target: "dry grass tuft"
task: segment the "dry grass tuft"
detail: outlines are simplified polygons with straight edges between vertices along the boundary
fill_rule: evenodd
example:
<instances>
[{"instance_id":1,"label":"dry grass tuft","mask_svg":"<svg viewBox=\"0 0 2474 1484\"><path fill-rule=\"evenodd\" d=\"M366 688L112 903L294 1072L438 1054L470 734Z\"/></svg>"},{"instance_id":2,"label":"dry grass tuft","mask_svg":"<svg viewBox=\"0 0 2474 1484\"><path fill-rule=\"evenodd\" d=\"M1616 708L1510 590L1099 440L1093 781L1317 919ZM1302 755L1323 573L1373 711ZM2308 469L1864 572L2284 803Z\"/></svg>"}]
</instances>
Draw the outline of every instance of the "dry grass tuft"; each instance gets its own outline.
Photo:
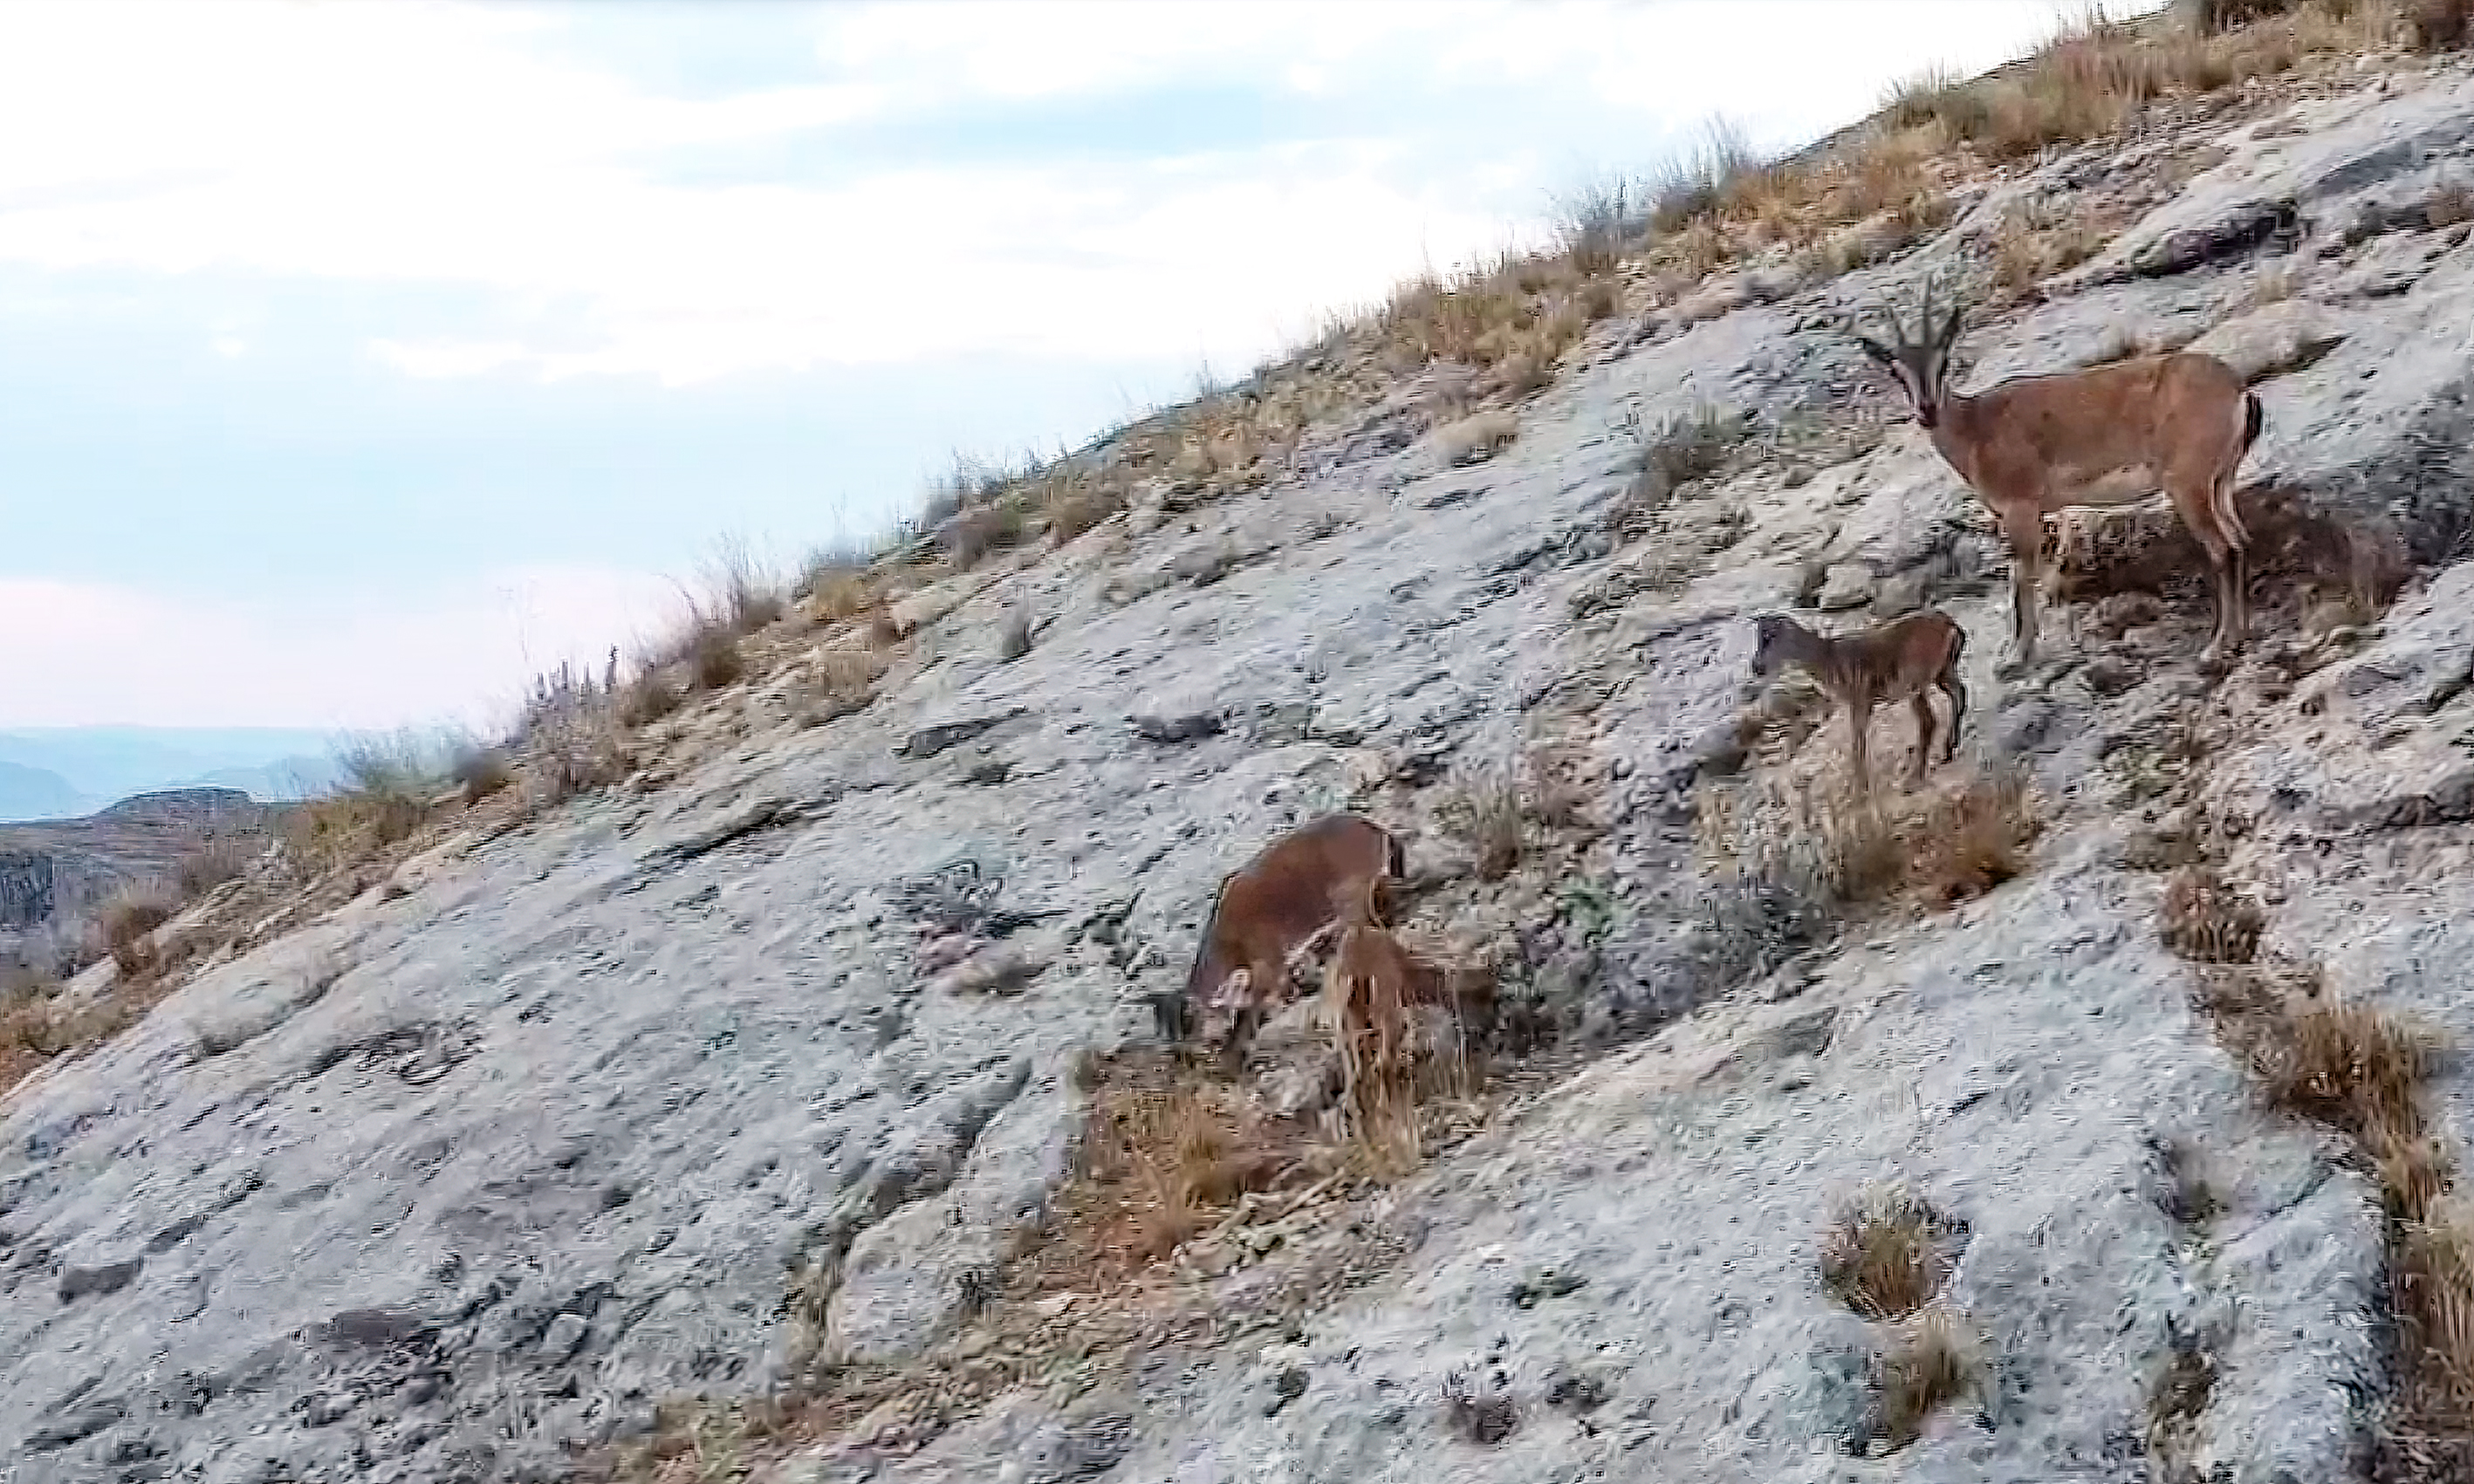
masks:
<instances>
[{"instance_id":1,"label":"dry grass tuft","mask_svg":"<svg viewBox=\"0 0 2474 1484\"><path fill-rule=\"evenodd\" d=\"M1608 524L1628 538L1644 534L1644 522L1685 489L1726 468L1753 433L1753 422L1741 415L1714 407L1705 406L1668 419L1652 427L1644 427L1634 415L1618 426L1635 445L1635 471L1622 497L1609 510Z\"/></svg>"},{"instance_id":2,"label":"dry grass tuft","mask_svg":"<svg viewBox=\"0 0 2474 1484\"><path fill-rule=\"evenodd\" d=\"M464 738L455 748L449 766L449 777L462 789L466 802L473 802L493 796L507 788L515 779L514 760L503 746Z\"/></svg>"},{"instance_id":3,"label":"dry grass tuft","mask_svg":"<svg viewBox=\"0 0 2474 1484\"><path fill-rule=\"evenodd\" d=\"M166 891L152 887L134 887L117 893L99 910L95 921L98 939L124 978L136 979L150 974L158 965L158 948L152 936L176 914L179 905Z\"/></svg>"},{"instance_id":4,"label":"dry grass tuft","mask_svg":"<svg viewBox=\"0 0 2474 1484\"><path fill-rule=\"evenodd\" d=\"M2037 203L2008 211L1995 231L1992 250L1992 281L2000 299L2012 301L2029 297L2043 280L2098 253L2110 234L2082 211L2057 210Z\"/></svg>"},{"instance_id":5,"label":"dry grass tuft","mask_svg":"<svg viewBox=\"0 0 2474 1484\"><path fill-rule=\"evenodd\" d=\"M1517 867L1527 848L1525 813L1516 774L1510 767L1491 766L1465 770L1439 810L1446 829L1472 849L1477 875L1487 881L1500 880Z\"/></svg>"},{"instance_id":6,"label":"dry grass tuft","mask_svg":"<svg viewBox=\"0 0 2474 1484\"><path fill-rule=\"evenodd\" d=\"M2252 1065L2271 1104L2350 1133L2373 1154L2420 1137L2423 1123L2414 1097L2437 1051L2438 1040L2428 1029L2389 1013L2324 994L2311 997L2292 996L2252 1048Z\"/></svg>"},{"instance_id":7,"label":"dry grass tuft","mask_svg":"<svg viewBox=\"0 0 2474 1484\"><path fill-rule=\"evenodd\" d=\"M151 975L118 983L89 1002L72 1003L63 998L61 986L49 976L18 968L0 982L0 1092L4 1092L51 1060L78 1054L110 1039L133 1024L165 993L165 986Z\"/></svg>"},{"instance_id":8,"label":"dry grass tuft","mask_svg":"<svg viewBox=\"0 0 2474 1484\"><path fill-rule=\"evenodd\" d=\"M1946 905L1984 894L2025 873L2042 822L2023 773L2002 767L1914 793L1878 796L1869 802L1821 786L1809 777L1783 783L1764 776L1737 788L1705 790L1695 824L1702 856L1717 875L1760 883L1807 902L1843 907L1904 897L1933 905Z\"/></svg>"},{"instance_id":9,"label":"dry grass tuft","mask_svg":"<svg viewBox=\"0 0 2474 1484\"><path fill-rule=\"evenodd\" d=\"M1169 1256L1206 1229L1248 1192L1269 1189L1299 1163L1299 1132L1262 1112L1244 1089L1214 1081L1167 1060L1123 1057L1102 1059L1072 1187L1060 1199L1060 1209L1090 1258L1118 1271L1130 1271Z\"/></svg>"},{"instance_id":10,"label":"dry grass tuft","mask_svg":"<svg viewBox=\"0 0 2474 1484\"><path fill-rule=\"evenodd\" d=\"M1979 897L2025 873L2029 863L2029 847L2041 828L2024 773L2004 769L1977 776L1957 790L1933 793L1921 814L1902 831L1912 851L1906 873L1907 884L1927 900L1945 904Z\"/></svg>"},{"instance_id":11,"label":"dry grass tuft","mask_svg":"<svg viewBox=\"0 0 2474 1484\"><path fill-rule=\"evenodd\" d=\"M1015 609L1005 615L999 626L996 646L997 657L1000 662L1009 663L1027 656L1032 648L1033 625L1031 614L1027 610Z\"/></svg>"},{"instance_id":12,"label":"dry grass tuft","mask_svg":"<svg viewBox=\"0 0 2474 1484\"><path fill-rule=\"evenodd\" d=\"M2408 44L2419 51L2430 52L2453 50L2463 47L2474 33L2474 4L2466 0L2406 0L2404 18Z\"/></svg>"},{"instance_id":13,"label":"dry grass tuft","mask_svg":"<svg viewBox=\"0 0 2474 1484\"><path fill-rule=\"evenodd\" d=\"M818 655L811 672L814 699L805 718L812 725L820 725L864 709L875 701L877 683L890 668L891 658L883 649L870 645L831 648Z\"/></svg>"},{"instance_id":14,"label":"dry grass tuft","mask_svg":"<svg viewBox=\"0 0 2474 1484\"><path fill-rule=\"evenodd\" d=\"M624 733L649 702L663 698L675 706L675 692L646 676L632 686L619 687L615 658L600 684L566 666L536 681L516 738L526 800L533 807L547 807L619 780L632 769L633 758Z\"/></svg>"},{"instance_id":15,"label":"dry grass tuft","mask_svg":"<svg viewBox=\"0 0 2474 1484\"><path fill-rule=\"evenodd\" d=\"M2405 1376L2397 1401L2411 1432L2424 1435L2474 1431L2474 1204L2459 1197L2441 1203L2423 1219L2401 1223L2391 1253L2392 1283L2399 1300L2400 1361Z\"/></svg>"},{"instance_id":16,"label":"dry grass tuft","mask_svg":"<svg viewBox=\"0 0 2474 1484\"><path fill-rule=\"evenodd\" d=\"M1647 231L1649 211L1640 187L1617 175L1588 181L1558 199L1554 211L1563 254L1576 272L1594 279L1613 273L1626 248Z\"/></svg>"},{"instance_id":17,"label":"dry grass tuft","mask_svg":"<svg viewBox=\"0 0 2474 1484\"><path fill-rule=\"evenodd\" d=\"M1517 417L1509 411L1497 410L1475 414L1444 426L1434 435L1439 456L1448 465L1458 466L1480 461L1492 455L1516 438L1519 428Z\"/></svg>"},{"instance_id":18,"label":"dry grass tuft","mask_svg":"<svg viewBox=\"0 0 2474 1484\"><path fill-rule=\"evenodd\" d=\"M263 839L227 836L209 839L182 857L174 871L179 893L183 899L196 899L245 874L264 851Z\"/></svg>"},{"instance_id":19,"label":"dry grass tuft","mask_svg":"<svg viewBox=\"0 0 2474 1484\"><path fill-rule=\"evenodd\" d=\"M327 869L372 857L408 839L427 820L432 802L448 786L436 746L415 732L403 731L358 740L341 749L336 759L342 781L327 796L306 802L292 813L287 824L288 843L297 856L314 869Z\"/></svg>"},{"instance_id":20,"label":"dry grass tuft","mask_svg":"<svg viewBox=\"0 0 2474 1484\"><path fill-rule=\"evenodd\" d=\"M2219 1374L2215 1357L2200 1334L2181 1328L2169 1318L2169 1355L2147 1386L2146 1402L2147 1422L2145 1440L2149 1457L2157 1463L2157 1475L2164 1484L2195 1484L2202 1477L2190 1463L2198 1439L2198 1426L2212 1400Z\"/></svg>"},{"instance_id":21,"label":"dry grass tuft","mask_svg":"<svg viewBox=\"0 0 2474 1484\"><path fill-rule=\"evenodd\" d=\"M1976 1345L1955 1317L1940 1307L1926 1310L1901 1326L1893 1341L1877 1359L1874 1374L1876 1410L1871 1432L1893 1451L1909 1446L1920 1437L1927 1419L1942 1406L1965 1397L1973 1389L1979 1365Z\"/></svg>"},{"instance_id":22,"label":"dry grass tuft","mask_svg":"<svg viewBox=\"0 0 2474 1484\"><path fill-rule=\"evenodd\" d=\"M1823 1287L1857 1315L1874 1320L1901 1320L1918 1312L1937 1295L1951 1269L1941 1242L1953 1230L1951 1223L1922 1199L1900 1188L1872 1191L1844 1209L1822 1239L1818 1256Z\"/></svg>"},{"instance_id":23,"label":"dry grass tuft","mask_svg":"<svg viewBox=\"0 0 2474 1484\"><path fill-rule=\"evenodd\" d=\"M2255 898L2225 883L2213 867L2203 863L2181 868L2169 879L2158 909L2160 934L2168 949L2192 962L2205 964L2248 964L2255 959L2266 918Z\"/></svg>"}]
</instances>

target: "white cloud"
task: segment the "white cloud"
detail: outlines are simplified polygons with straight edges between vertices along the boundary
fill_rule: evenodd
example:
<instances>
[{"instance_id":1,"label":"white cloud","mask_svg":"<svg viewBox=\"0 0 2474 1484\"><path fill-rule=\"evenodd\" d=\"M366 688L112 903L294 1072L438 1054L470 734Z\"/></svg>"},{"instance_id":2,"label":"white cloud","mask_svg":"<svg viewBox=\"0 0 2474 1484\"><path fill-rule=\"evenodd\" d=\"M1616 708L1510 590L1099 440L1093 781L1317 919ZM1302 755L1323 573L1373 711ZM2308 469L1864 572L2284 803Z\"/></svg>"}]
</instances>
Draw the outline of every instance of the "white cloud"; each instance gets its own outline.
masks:
<instances>
[{"instance_id":1,"label":"white cloud","mask_svg":"<svg viewBox=\"0 0 2474 1484\"><path fill-rule=\"evenodd\" d=\"M656 168L691 146L826 139L851 120L928 113L961 97L1016 102L1220 78L1327 95L1399 96L1406 137L1421 94L1461 86L1583 87L1641 121L1642 138L1723 108L1775 138L1837 122L1929 54L1976 66L2015 48L2040 5L1954 0L1382 5L1201 0L1158 7L1092 0L825 7L816 12L816 81L714 99L665 98L545 53L543 14L463 5L190 4L143 9L41 4L0 6L0 137L41 144L0 153L0 263L175 275L216 269L290 277L467 287L501 296L506 323L459 339L405 323L369 347L381 362L415 376L611 374L682 383L732 374L1004 351L1075 359L1206 355L1220 365L1246 365L1325 308L1370 300L1421 259L1451 263L1498 245L1515 224L1467 204L1467 182L1511 168L1488 158L1426 180L1367 140L1203 159L878 169L853 157L751 183L691 184ZM1516 106L1519 94L1478 93L1484 107ZM1606 163L1636 163L1611 139Z\"/></svg>"},{"instance_id":2,"label":"white cloud","mask_svg":"<svg viewBox=\"0 0 2474 1484\"><path fill-rule=\"evenodd\" d=\"M195 726L280 725L340 729L381 728L457 717L477 726L500 721L534 675L565 658L597 666L615 636L650 634L677 612L676 586L651 575L585 568L537 567L491 573L442 590L386 598L334 596L270 605L229 600L178 599L109 585L29 578L0 579L0 627L13 637L0 652L0 726L85 725L100 722Z\"/></svg>"}]
</instances>

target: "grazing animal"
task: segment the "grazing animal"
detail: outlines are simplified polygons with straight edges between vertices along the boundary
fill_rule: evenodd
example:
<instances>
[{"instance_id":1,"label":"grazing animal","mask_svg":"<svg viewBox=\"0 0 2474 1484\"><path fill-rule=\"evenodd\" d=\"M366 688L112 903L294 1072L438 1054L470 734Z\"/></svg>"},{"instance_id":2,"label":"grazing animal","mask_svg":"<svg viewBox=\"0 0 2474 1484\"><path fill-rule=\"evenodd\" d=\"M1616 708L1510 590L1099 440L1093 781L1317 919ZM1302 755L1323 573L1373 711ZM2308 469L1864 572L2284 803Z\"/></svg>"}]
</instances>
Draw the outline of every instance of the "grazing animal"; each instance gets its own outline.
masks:
<instances>
[{"instance_id":1,"label":"grazing animal","mask_svg":"<svg viewBox=\"0 0 2474 1484\"><path fill-rule=\"evenodd\" d=\"M1415 1005L1444 1002L1450 993L1440 970L1412 953L1383 923L1377 884L1341 898L1341 935L1323 976L1322 1013L1338 1050L1342 1078L1340 1106L1345 1115L1365 1125L1381 1105L1402 1091L1409 1008Z\"/></svg>"},{"instance_id":2,"label":"grazing animal","mask_svg":"<svg viewBox=\"0 0 2474 1484\"><path fill-rule=\"evenodd\" d=\"M1227 1010L1232 1017L1227 1050L1239 1057L1265 1009L1289 997L1288 957L1336 925L1340 903L1371 895L1377 913L1389 883L1404 874L1404 852L1398 838L1372 821L1349 812L1314 818L1273 842L1222 882L1175 1013L1162 1012L1163 1029L1175 1041L1195 1031L1198 1010Z\"/></svg>"},{"instance_id":3,"label":"grazing animal","mask_svg":"<svg viewBox=\"0 0 2474 1484\"><path fill-rule=\"evenodd\" d=\"M1888 344L1855 333L1862 351L1894 374L1936 449L1997 517L2013 557L2013 665L2035 660L2045 515L2067 508L2104 508L2145 503L2162 489L2208 558L2214 581L2217 624L2201 661L2213 667L2240 644L2247 629L2247 535L2234 498L2235 472L2264 425L2263 406L2231 366L2214 356L2186 352L2142 357L2079 371L2011 378L1973 396L1949 388L1950 352L1960 329L1963 306L1953 304L1937 323L1928 282L1912 340L1892 317Z\"/></svg>"},{"instance_id":4,"label":"grazing animal","mask_svg":"<svg viewBox=\"0 0 2474 1484\"><path fill-rule=\"evenodd\" d=\"M1849 717L1852 766L1858 791L1869 792L1867 739L1872 713L1879 705L1908 700L1919 729L1909 785L1922 783L1936 725L1928 691L1937 687L1947 694L1953 710L1944 737L1942 762L1953 757L1966 707L1966 693L1957 670L1966 636L1956 622L1938 610L1926 610L1848 636L1822 636L1783 614L1757 617L1754 673L1768 680L1789 664L1803 665Z\"/></svg>"}]
</instances>

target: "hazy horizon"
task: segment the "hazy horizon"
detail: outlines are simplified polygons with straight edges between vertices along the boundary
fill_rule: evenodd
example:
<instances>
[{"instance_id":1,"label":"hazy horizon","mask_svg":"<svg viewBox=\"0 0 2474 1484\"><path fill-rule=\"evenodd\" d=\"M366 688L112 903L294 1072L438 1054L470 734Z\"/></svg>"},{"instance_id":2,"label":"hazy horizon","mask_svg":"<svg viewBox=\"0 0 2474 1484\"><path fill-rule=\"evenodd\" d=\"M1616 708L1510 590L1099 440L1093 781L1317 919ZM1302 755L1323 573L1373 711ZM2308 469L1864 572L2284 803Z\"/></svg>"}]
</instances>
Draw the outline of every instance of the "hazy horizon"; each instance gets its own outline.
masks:
<instances>
[{"instance_id":1,"label":"hazy horizon","mask_svg":"<svg viewBox=\"0 0 2474 1484\"><path fill-rule=\"evenodd\" d=\"M0 120L46 146L0 161L0 457L17 516L0 571L0 732L94 723L353 730L501 718L535 671L633 645L675 612L680 584L729 536L788 563L806 549L883 529L953 457L1048 453L1255 364L1415 273L1540 237L1556 193L1597 176L1650 168L1723 112L1762 149L1799 144L1862 116L1894 82L1936 65L1972 73L2022 52L2063 18L2055 0L1647 0L1635 4L1357 6L1033 4L22 4L0 8Z\"/></svg>"}]
</instances>

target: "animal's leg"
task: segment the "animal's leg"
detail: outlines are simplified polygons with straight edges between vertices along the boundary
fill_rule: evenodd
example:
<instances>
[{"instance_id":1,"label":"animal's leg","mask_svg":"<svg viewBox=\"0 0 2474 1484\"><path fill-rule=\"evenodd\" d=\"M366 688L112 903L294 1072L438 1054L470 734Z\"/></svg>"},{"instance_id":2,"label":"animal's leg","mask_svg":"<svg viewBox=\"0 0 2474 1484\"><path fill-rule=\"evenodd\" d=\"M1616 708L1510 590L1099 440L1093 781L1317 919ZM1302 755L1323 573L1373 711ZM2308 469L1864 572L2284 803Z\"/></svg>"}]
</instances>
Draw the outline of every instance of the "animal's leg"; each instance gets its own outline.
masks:
<instances>
[{"instance_id":1,"label":"animal's leg","mask_svg":"<svg viewBox=\"0 0 2474 1484\"><path fill-rule=\"evenodd\" d=\"M2030 504L2004 514L2001 524L2013 561L2013 648L2009 665L2015 669L2024 669L2033 664L2038 644L2039 606L2043 561L2044 523L2041 513Z\"/></svg>"},{"instance_id":2,"label":"animal's leg","mask_svg":"<svg viewBox=\"0 0 2474 1484\"><path fill-rule=\"evenodd\" d=\"M1950 762L1954 756L1967 703L1964 684L1959 675L1957 662L1953 660L1938 679L1938 685L1948 696L1951 706L1951 716L1944 736L1943 762Z\"/></svg>"},{"instance_id":3,"label":"animal's leg","mask_svg":"<svg viewBox=\"0 0 2474 1484\"><path fill-rule=\"evenodd\" d=\"M1917 736L1910 773L1910 789L1922 784L1930 753L1936 723L1927 691L1920 690L1909 700L1917 725Z\"/></svg>"},{"instance_id":4,"label":"animal's leg","mask_svg":"<svg viewBox=\"0 0 2474 1484\"><path fill-rule=\"evenodd\" d=\"M2228 547L2231 623L2229 627L2219 620L2224 641L2237 650L2247 640L2248 617L2247 532L2235 502L2235 469L2227 468L2212 484L2212 507Z\"/></svg>"},{"instance_id":5,"label":"animal's leg","mask_svg":"<svg viewBox=\"0 0 2474 1484\"><path fill-rule=\"evenodd\" d=\"M1849 703L1848 708L1851 768L1856 791L1861 796L1869 796L1868 737L1874 703L1870 697Z\"/></svg>"},{"instance_id":6,"label":"animal's leg","mask_svg":"<svg viewBox=\"0 0 2474 1484\"><path fill-rule=\"evenodd\" d=\"M2211 639L2199 658L2202 667L2213 668L2220 664L2226 656L2228 636L2238 614L2239 596L2234 589L2234 574L2238 564L2235 552L2213 518L2213 505L2203 503L2197 507L2208 518L2187 521L2210 564L2216 610Z\"/></svg>"}]
</instances>

